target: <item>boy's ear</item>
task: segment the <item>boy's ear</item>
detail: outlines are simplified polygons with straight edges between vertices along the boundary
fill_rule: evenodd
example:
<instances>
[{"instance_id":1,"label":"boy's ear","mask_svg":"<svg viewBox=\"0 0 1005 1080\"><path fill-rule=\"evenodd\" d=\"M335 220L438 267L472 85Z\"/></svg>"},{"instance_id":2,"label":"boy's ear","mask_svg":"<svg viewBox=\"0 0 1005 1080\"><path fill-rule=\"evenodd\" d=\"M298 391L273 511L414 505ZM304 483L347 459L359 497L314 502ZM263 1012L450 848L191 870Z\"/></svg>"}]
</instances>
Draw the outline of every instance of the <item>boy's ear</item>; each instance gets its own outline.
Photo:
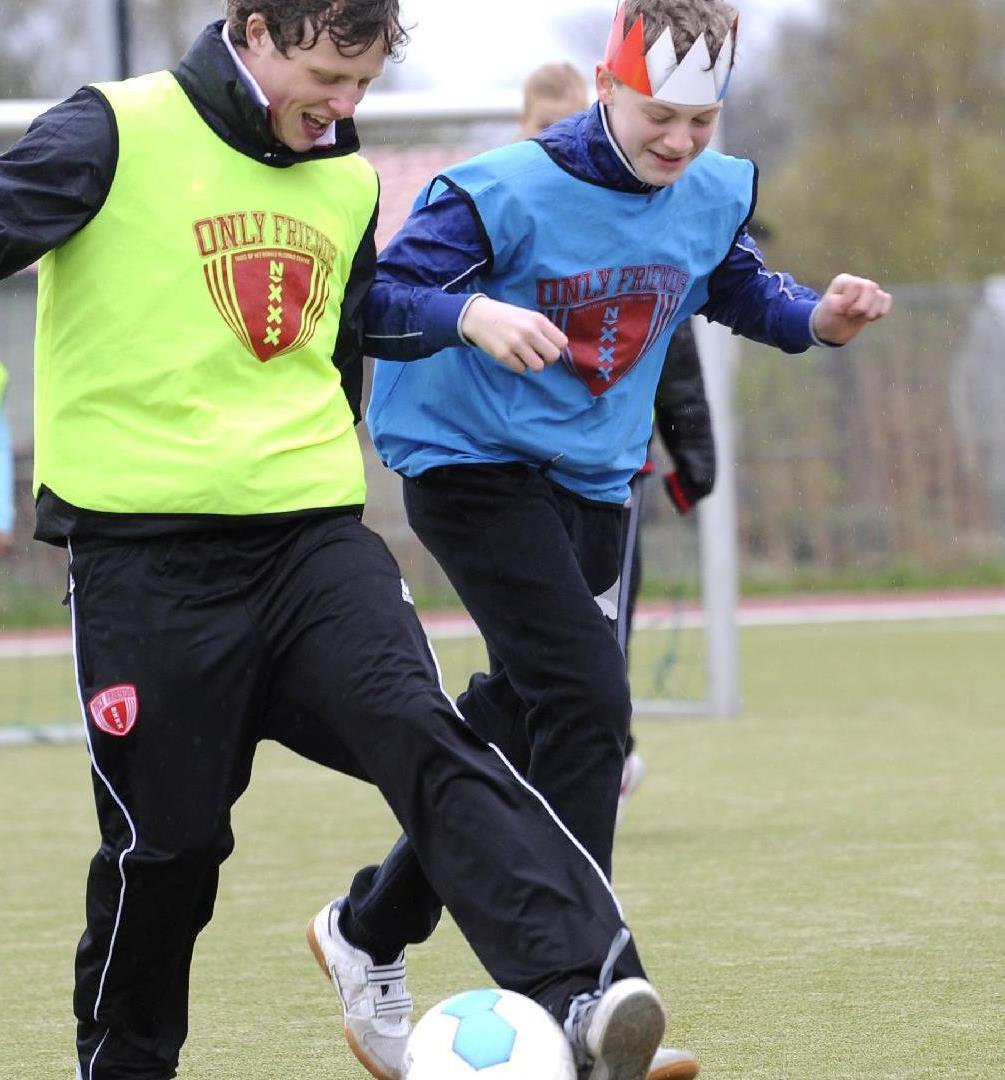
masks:
<instances>
[{"instance_id":1,"label":"boy's ear","mask_svg":"<svg viewBox=\"0 0 1005 1080\"><path fill-rule=\"evenodd\" d=\"M604 64L598 64L596 68L596 89L598 100L607 107L613 102L614 89L616 84L616 79L609 69Z\"/></svg>"}]
</instances>

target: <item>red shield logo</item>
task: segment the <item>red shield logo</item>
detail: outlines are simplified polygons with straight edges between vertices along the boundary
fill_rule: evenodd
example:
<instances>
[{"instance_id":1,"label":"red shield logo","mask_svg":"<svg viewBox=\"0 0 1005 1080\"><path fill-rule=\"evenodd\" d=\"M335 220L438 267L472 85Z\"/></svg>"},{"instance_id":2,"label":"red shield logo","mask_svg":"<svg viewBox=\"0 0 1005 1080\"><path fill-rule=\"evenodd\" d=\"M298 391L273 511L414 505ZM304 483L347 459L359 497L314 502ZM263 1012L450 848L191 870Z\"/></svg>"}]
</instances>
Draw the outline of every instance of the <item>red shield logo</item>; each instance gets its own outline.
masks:
<instances>
[{"instance_id":1,"label":"red shield logo","mask_svg":"<svg viewBox=\"0 0 1005 1080\"><path fill-rule=\"evenodd\" d=\"M594 397L601 395L619 382L637 363L670 324L678 297L657 293L621 295L568 309L563 329L570 341L565 356L568 365Z\"/></svg>"},{"instance_id":2,"label":"red shield logo","mask_svg":"<svg viewBox=\"0 0 1005 1080\"><path fill-rule=\"evenodd\" d=\"M312 255L287 249L272 249L223 254L207 262L204 267L205 278L214 303L222 317L247 350L263 363L301 347L310 340L326 308L329 292L329 277Z\"/></svg>"},{"instance_id":3,"label":"red shield logo","mask_svg":"<svg viewBox=\"0 0 1005 1080\"><path fill-rule=\"evenodd\" d=\"M128 684L119 684L107 688L93 697L87 705L96 727L112 736L121 737L128 735L135 725L138 714L138 698L135 686Z\"/></svg>"}]
</instances>

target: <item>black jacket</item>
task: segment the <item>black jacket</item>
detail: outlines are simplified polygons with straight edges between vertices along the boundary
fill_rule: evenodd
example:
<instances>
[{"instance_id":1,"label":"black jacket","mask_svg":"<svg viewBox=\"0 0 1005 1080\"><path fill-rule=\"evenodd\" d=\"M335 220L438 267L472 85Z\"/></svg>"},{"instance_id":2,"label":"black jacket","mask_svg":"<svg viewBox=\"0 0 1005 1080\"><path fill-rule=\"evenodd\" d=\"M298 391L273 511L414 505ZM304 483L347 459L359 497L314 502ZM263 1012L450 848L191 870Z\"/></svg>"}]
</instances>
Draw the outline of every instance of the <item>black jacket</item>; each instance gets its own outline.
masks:
<instances>
[{"instance_id":1,"label":"black jacket","mask_svg":"<svg viewBox=\"0 0 1005 1080\"><path fill-rule=\"evenodd\" d=\"M663 477L667 492L681 513L686 513L698 501L713 490L716 470L716 454L710 413L699 357L690 323L688 320L680 326L671 340L656 392L654 425L674 463L675 470Z\"/></svg>"},{"instance_id":2,"label":"black jacket","mask_svg":"<svg viewBox=\"0 0 1005 1080\"><path fill-rule=\"evenodd\" d=\"M79 231L100 211L114 179L119 151L115 115L105 98L94 88L86 86L36 119L25 136L0 158L0 279L23 269ZM286 168L306 158L274 140L265 112L250 96L223 41L221 20L208 26L172 73L206 124L230 147L271 167ZM355 255L342 306L340 332L332 357L358 422L363 379L362 327L358 308L373 279L376 263L375 236L377 208ZM39 497L37 536L48 540L78 533L137 536L178 530L179 518L113 522L114 515L102 515L72 507L44 488ZM360 150L353 120L339 121L335 146L308 152L313 157L341 157Z\"/></svg>"}]
</instances>

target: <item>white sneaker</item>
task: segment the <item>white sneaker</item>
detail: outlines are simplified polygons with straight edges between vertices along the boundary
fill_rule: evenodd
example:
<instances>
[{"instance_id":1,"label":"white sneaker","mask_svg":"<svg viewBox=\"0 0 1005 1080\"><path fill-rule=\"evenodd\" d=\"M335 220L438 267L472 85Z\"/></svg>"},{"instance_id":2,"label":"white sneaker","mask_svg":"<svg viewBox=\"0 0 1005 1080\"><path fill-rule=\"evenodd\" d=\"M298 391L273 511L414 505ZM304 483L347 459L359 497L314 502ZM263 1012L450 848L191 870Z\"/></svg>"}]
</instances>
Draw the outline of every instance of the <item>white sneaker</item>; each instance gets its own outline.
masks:
<instances>
[{"instance_id":1,"label":"white sneaker","mask_svg":"<svg viewBox=\"0 0 1005 1080\"><path fill-rule=\"evenodd\" d=\"M639 754L633 750L625 759L621 781L616 818L616 829L619 825L628 800L641 784L645 776L645 766L643 760Z\"/></svg>"},{"instance_id":2,"label":"white sneaker","mask_svg":"<svg viewBox=\"0 0 1005 1080\"><path fill-rule=\"evenodd\" d=\"M331 901L307 926L307 941L318 963L337 991L343 1003L346 1038L351 1050L371 1075L381 1080L403 1080L405 1047L411 1028L412 1000L405 988L405 959L403 951L392 964L377 965L366 952L351 945L343 936L338 927L339 913L345 901L344 897Z\"/></svg>"},{"instance_id":3,"label":"white sneaker","mask_svg":"<svg viewBox=\"0 0 1005 1080\"><path fill-rule=\"evenodd\" d=\"M700 1071L700 1065L693 1055L689 1051L676 1049L668 1047L660 1047L656 1052L650 1065L646 1080L693 1080Z\"/></svg>"},{"instance_id":4,"label":"white sneaker","mask_svg":"<svg viewBox=\"0 0 1005 1080\"><path fill-rule=\"evenodd\" d=\"M665 1014L658 996L649 982L639 978L630 978L615 982L605 993L583 994L573 999L564 1027L573 1049L577 1067L585 1080L646 1080L665 1027Z\"/></svg>"}]
</instances>

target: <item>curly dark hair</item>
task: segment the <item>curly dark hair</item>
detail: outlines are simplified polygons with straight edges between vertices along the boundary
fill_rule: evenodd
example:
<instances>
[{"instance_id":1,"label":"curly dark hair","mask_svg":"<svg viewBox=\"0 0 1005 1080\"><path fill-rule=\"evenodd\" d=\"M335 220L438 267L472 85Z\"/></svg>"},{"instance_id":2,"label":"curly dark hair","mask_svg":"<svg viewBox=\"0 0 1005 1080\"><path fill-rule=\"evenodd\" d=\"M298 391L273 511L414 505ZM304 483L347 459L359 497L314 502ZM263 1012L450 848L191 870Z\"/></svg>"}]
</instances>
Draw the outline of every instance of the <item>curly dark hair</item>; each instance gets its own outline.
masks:
<instances>
[{"instance_id":1,"label":"curly dark hair","mask_svg":"<svg viewBox=\"0 0 1005 1080\"><path fill-rule=\"evenodd\" d=\"M678 59L682 59L703 30L713 63L737 16L737 10L726 0L626 0L625 30L630 30L638 16L645 16L645 47L650 48L668 25L671 30Z\"/></svg>"},{"instance_id":2,"label":"curly dark hair","mask_svg":"<svg viewBox=\"0 0 1005 1080\"><path fill-rule=\"evenodd\" d=\"M354 56L364 52L378 40L382 40L387 54L393 60L399 60L410 38L400 20L399 0L226 0L226 16L232 41L239 46L247 46L245 30L250 15L258 13L265 19L272 41L285 56L291 48L311 49L323 34L327 34L343 55Z\"/></svg>"}]
</instances>

